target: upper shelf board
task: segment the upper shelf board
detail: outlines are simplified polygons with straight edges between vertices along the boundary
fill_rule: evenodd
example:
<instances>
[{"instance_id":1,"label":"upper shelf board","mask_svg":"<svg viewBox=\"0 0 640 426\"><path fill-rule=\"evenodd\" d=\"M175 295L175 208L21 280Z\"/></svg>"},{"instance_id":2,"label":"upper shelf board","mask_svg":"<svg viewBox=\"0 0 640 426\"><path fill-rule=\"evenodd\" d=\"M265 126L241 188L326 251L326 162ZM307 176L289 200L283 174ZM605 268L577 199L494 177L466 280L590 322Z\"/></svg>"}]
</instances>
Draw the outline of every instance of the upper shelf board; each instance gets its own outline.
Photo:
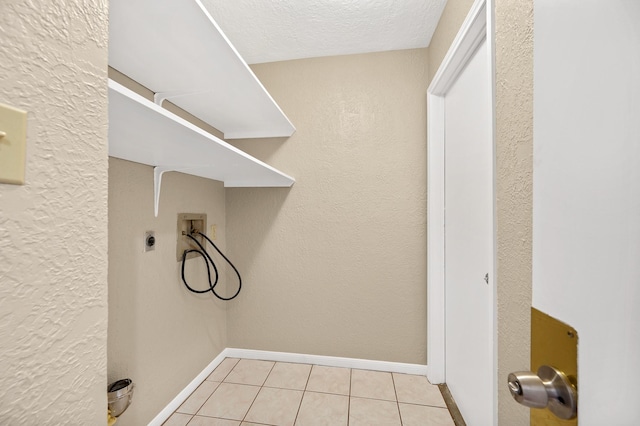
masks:
<instances>
[{"instance_id":1,"label":"upper shelf board","mask_svg":"<svg viewBox=\"0 0 640 426\"><path fill-rule=\"evenodd\" d=\"M295 128L238 53L199 0L111 0L109 6L109 65L222 132L227 139L292 136Z\"/></svg>"},{"instance_id":2,"label":"upper shelf board","mask_svg":"<svg viewBox=\"0 0 640 426\"><path fill-rule=\"evenodd\" d=\"M109 79L109 155L113 157L216 180L224 182L225 187L290 187L295 182L293 178L283 173L238 149L117 83Z\"/></svg>"}]
</instances>

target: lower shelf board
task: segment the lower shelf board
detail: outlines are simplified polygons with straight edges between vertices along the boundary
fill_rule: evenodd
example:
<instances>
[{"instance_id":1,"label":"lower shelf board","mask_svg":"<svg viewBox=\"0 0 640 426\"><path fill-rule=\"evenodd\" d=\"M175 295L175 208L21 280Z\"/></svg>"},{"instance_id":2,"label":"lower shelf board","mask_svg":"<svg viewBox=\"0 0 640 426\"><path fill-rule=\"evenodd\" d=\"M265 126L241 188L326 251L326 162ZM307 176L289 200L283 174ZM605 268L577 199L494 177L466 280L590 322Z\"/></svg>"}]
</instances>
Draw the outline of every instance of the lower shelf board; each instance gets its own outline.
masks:
<instances>
[{"instance_id":1,"label":"lower shelf board","mask_svg":"<svg viewBox=\"0 0 640 426\"><path fill-rule=\"evenodd\" d=\"M109 80L109 155L115 157L156 167L156 217L162 172L175 171L224 182L224 187L291 187L296 180L244 152L152 102L112 80Z\"/></svg>"}]
</instances>

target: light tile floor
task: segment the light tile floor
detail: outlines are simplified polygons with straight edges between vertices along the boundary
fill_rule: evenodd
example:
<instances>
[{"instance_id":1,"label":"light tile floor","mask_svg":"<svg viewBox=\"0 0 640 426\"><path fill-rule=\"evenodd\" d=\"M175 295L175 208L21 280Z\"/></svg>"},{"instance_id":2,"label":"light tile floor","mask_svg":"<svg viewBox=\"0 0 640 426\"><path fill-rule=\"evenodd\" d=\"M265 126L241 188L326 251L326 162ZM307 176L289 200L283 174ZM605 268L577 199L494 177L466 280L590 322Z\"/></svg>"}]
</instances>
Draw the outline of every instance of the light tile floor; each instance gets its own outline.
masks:
<instances>
[{"instance_id":1,"label":"light tile floor","mask_svg":"<svg viewBox=\"0 0 640 426\"><path fill-rule=\"evenodd\" d=\"M168 426L247 426L254 425L299 426L361 426L455 426L438 388L430 384L424 376L299 364L242 359L226 358L216 369L191 395L163 425Z\"/></svg>"}]
</instances>

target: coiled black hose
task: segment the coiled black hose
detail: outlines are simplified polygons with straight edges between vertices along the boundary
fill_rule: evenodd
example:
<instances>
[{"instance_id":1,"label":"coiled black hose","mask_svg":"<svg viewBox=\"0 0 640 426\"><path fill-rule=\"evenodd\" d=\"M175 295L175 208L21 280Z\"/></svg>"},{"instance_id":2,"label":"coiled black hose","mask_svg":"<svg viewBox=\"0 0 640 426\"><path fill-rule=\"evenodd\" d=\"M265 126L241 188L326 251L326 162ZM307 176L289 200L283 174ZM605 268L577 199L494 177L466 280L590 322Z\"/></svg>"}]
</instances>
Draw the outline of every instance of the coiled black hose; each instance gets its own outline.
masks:
<instances>
[{"instance_id":1,"label":"coiled black hose","mask_svg":"<svg viewBox=\"0 0 640 426\"><path fill-rule=\"evenodd\" d=\"M184 235L194 241L199 248L200 249L190 249L183 252L181 275L185 286L192 292L200 294L211 291L218 299L225 301L231 300L239 295L242 285L242 281L240 273L233 264L206 235L198 231L194 231L194 232ZM199 235L205 238L233 269L237 275L239 283L236 293L232 296L227 298L220 295L216 292L215 288L218 282L219 277L218 270L213 260L205 248L192 234ZM197 253L204 259L207 269L207 275L209 284L209 288L202 290L196 290L189 285L185 277L185 266L187 254L192 252ZM212 283L211 270L209 263L212 265L215 273L215 279Z\"/></svg>"}]
</instances>

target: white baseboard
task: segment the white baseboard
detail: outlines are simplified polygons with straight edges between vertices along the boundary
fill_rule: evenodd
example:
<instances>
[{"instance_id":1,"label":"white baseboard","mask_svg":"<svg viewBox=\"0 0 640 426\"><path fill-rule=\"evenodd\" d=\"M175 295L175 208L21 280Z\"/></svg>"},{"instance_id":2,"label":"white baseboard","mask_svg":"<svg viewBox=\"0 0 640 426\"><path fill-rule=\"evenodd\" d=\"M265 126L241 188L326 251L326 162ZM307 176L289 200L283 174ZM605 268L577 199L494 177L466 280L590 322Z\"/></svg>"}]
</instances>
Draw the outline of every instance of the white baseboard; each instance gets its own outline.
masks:
<instances>
[{"instance_id":1,"label":"white baseboard","mask_svg":"<svg viewBox=\"0 0 640 426\"><path fill-rule=\"evenodd\" d=\"M278 362L300 363L336 367L389 372L418 375L427 375L427 365L402 363L350 358L303 354L232 348L226 348L161 411L148 425L153 426L161 426L171 415L189 396L213 371L225 358L240 358L262 360Z\"/></svg>"},{"instance_id":2,"label":"white baseboard","mask_svg":"<svg viewBox=\"0 0 640 426\"><path fill-rule=\"evenodd\" d=\"M226 348L199 374L152 420L148 424L148 426L161 426L173 413L199 386L227 356L225 354Z\"/></svg>"},{"instance_id":3,"label":"white baseboard","mask_svg":"<svg viewBox=\"0 0 640 426\"><path fill-rule=\"evenodd\" d=\"M300 363L338 367L390 372L419 375L426 375L427 371L427 365L401 363L361 359L314 355L256 350L231 348L226 348L224 352L227 357L253 359L281 362Z\"/></svg>"}]
</instances>

